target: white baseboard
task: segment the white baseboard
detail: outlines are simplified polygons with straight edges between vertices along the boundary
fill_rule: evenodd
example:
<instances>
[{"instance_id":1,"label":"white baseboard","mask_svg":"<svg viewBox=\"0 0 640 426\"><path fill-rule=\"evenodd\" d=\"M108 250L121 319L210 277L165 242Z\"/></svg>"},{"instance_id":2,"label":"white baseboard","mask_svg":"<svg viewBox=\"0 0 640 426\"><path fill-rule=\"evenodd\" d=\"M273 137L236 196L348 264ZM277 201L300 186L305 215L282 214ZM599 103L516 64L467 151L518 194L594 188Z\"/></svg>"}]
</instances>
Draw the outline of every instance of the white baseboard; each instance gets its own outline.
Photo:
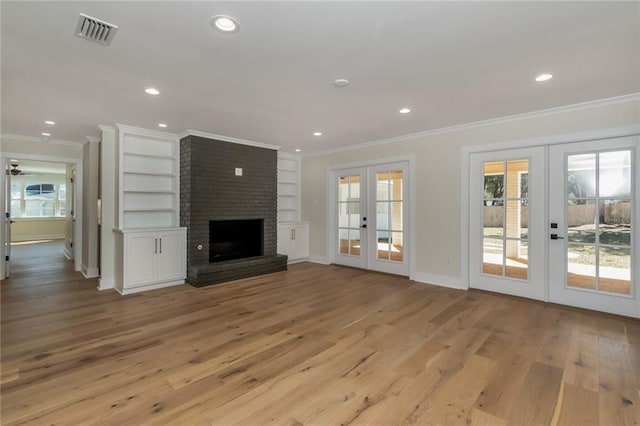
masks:
<instances>
[{"instance_id":1,"label":"white baseboard","mask_svg":"<svg viewBox=\"0 0 640 426\"><path fill-rule=\"evenodd\" d=\"M421 272L416 271L410 278L411 280L422 283L435 285L449 288L466 290L466 287L462 285L461 280L457 277L446 276L437 274L433 274Z\"/></svg>"},{"instance_id":2,"label":"white baseboard","mask_svg":"<svg viewBox=\"0 0 640 426\"><path fill-rule=\"evenodd\" d=\"M175 281L167 282L131 288L123 290L116 288L116 291L122 295L126 295L131 294L157 289L173 286L181 285L185 285L185 280L179 280Z\"/></svg>"},{"instance_id":3,"label":"white baseboard","mask_svg":"<svg viewBox=\"0 0 640 426\"><path fill-rule=\"evenodd\" d=\"M307 258L306 260L310 262L315 263L326 265L330 265L331 263L328 258L327 258L323 256L309 256L308 260Z\"/></svg>"},{"instance_id":4,"label":"white baseboard","mask_svg":"<svg viewBox=\"0 0 640 426\"><path fill-rule=\"evenodd\" d=\"M98 285L97 289L100 290L106 290L113 289L115 288L115 284L114 281L111 281L100 278L98 282Z\"/></svg>"},{"instance_id":5,"label":"white baseboard","mask_svg":"<svg viewBox=\"0 0 640 426\"><path fill-rule=\"evenodd\" d=\"M64 256L69 260L74 260L74 252L72 248L65 246L64 251Z\"/></svg>"},{"instance_id":6,"label":"white baseboard","mask_svg":"<svg viewBox=\"0 0 640 426\"><path fill-rule=\"evenodd\" d=\"M81 267L81 272L85 278L94 278L99 276L99 272L97 267L88 268L86 265L82 264Z\"/></svg>"},{"instance_id":7,"label":"white baseboard","mask_svg":"<svg viewBox=\"0 0 640 426\"><path fill-rule=\"evenodd\" d=\"M35 241L44 240L60 240L66 238L65 234L50 234L48 235L34 235L16 236L12 236L11 241L14 242Z\"/></svg>"}]
</instances>

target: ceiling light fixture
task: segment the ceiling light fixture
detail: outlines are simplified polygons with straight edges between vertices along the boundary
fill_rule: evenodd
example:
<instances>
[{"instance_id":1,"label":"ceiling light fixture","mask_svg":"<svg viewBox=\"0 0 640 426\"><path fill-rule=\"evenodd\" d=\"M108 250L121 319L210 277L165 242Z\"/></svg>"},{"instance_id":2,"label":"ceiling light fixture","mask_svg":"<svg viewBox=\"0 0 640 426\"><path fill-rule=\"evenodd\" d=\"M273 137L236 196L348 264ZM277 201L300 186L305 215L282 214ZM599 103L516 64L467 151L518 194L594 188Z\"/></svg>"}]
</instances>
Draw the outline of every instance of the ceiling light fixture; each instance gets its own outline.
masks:
<instances>
[{"instance_id":1,"label":"ceiling light fixture","mask_svg":"<svg viewBox=\"0 0 640 426\"><path fill-rule=\"evenodd\" d=\"M324 134L321 132L314 132L313 135L316 136L321 136Z\"/></svg>"},{"instance_id":2,"label":"ceiling light fixture","mask_svg":"<svg viewBox=\"0 0 640 426\"><path fill-rule=\"evenodd\" d=\"M47 132L42 132L41 135L47 137L51 136L51 134Z\"/></svg>"},{"instance_id":3,"label":"ceiling light fixture","mask_svg":"<svg viewBox=\"0 0 640 426\"><path fill-rule=\"evenodd\" d=\"M158 126L158 127L165 128L167 127L167 124L163 123L159 123Z\"/></svg>"},{"instance_id":4,"label":"ceiling light fixture","mask_svg":"<svg viewBox=\"0 0 640 426\"><path fill-rule=\"evenodd\" d=\"M46 120L45 123L45 124L49 125L53 125L57 124L55 122L50 120Z\"/></svg>"},{"instance_id":5,"label":"ceiling light fixture","mask_svg":"<svg viewBox=\"0 0 640 426\"><path fill-rule=\"evenodd\" d=\"M161 93L156 88L150 87L148 88L146 88L145 91L147 94L154 95L158 95Z\"/></svg>"},{"instance_id":6,"label":"ceiling light fixture","mask_svg":"<svg viewBox=\"0 0 640 426\"><path fill-rule=\"evenodd\" d=\"M345 87L349 85L349 81L347 79L341 78L340 79L336 79L334 82L334 85L338 87Z\"/></svg>"},{"instance_id":7,"label":"ceiling light fixture","mask_svg":"<svg viewBox=\"0 0 640 426\"><path fill-rule=\"evenodd\" d=\"M406 108L401 108L399 111L400 114L407 114L411 112L411 110L412 109L404 107Z\"/></svg>"},{"instance_id":8,"label":"ceiling light fixture","mask_svg":"<svg viewBox=\"0 0 640 426\"><path fill-rule=\"evenodd\" d=\"M239 24L237 20L232 17L225 15L213 15L210 20L212 26L219 31L225 33L234 33L239 31Z\"/></svg>"},{"instance_id":9,"label":"ceiling light fixture","mask_svg":"<svg viewBox=\"0 0 640 426\"><path fill-rule=\"evenodd\" d=\"M295 149L295 152L301 152L301 149L297 148L299 149Z\"/></svg>"},{"instance_id":10,"label":"ceiling light fixture","mask_svg":"<svg viewBox=\"0 0 640 426\"><path fill-rule=\"evenodd\" d=\"M553 76L552 74L544 73L539 75L535 78L536 83L537 82L542 82L547 81L553 78Z\"/></svg>"}]
</instances>

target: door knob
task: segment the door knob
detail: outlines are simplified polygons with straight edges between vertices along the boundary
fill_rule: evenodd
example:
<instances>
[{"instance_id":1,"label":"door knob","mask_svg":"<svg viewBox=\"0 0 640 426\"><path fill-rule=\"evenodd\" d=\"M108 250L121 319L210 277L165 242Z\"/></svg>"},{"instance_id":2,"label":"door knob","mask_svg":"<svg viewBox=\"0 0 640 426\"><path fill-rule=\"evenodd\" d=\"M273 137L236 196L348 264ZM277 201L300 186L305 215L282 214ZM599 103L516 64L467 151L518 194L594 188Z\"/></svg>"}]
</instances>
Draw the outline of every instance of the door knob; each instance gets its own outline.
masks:
<instances>
[{"instance_id":1,"label":"door knob","mask_svg":"<svg viewBox=\"0 0 640 426\"><path fill-rule=\"evenodd\" d=\"M554 240L563 239L565 238L561 236L559 236L556 234L550 234L550 239Z\"/></svg>"},{"instance_id":2,"label":"door knob","mask_svg":"<svg viewBox=\"0 0 640 426\"><path fill-rule=\"evenodd\" d=\"M368 225L364 224L359 227L363 228L367 228L367 226Z\"/></svg>"}]
</instances>

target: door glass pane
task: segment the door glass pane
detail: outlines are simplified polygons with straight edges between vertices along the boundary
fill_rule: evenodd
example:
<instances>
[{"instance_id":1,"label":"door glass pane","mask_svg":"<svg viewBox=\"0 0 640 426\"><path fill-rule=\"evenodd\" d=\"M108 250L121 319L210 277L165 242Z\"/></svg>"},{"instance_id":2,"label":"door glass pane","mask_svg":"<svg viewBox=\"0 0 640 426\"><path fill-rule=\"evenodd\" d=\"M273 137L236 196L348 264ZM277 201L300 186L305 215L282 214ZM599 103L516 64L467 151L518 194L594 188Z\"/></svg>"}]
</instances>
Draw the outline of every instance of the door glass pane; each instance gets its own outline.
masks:
<instances>
[{"instance_id":1,"label":"door glass pane","mask_svg":"<svg viewBox=\"0 0 640 426\"><path fill-rule=\"evenodd\" d=\"M630 166L631 153L630 149L625 151L605 152L599 154L599 197L608 197L625 198L630 197L631 191Z\"/></svg>"},{"instance_id":2,"label":"door glass pane","mask_svg":"<svg viewBox=\"0 0 640 426\"><path fill-rule=\"evenodd\" d=\"M596 179L596 153L591 154L569 155L567 163L568 168L567 179L567 193L569 199L595 197Z\"/></svg>"},{"instance_id":3,"label":"door glass pane","mask_svg":"<svg viewBox=\"0 0 640 426\"><path fill-rule=\"evenodd\" d=\"M484 199L489 201L492 200L498 200L504 198L504 162L500 161L498 162L485 162L484 169ZM496 203L485 203L485 205L496 205Z\"/></svg>"},{"instance_id":4,"label":"door glass pane","mask_svg":"<svg viewBox=\"0 0 640 426\"><path fill-rule=\"evenodd\" d=\"M595 247L591 245L584 245L568 244L567 257L568 268L567 277L567 286L574 287L592 289L596 290L596 272Z\"/></svg>"},{"instance_id":5,"label":"door glass pane","mask_svg":"<svg viewBox=\"0 0 640 426\"><path fill-rule=\"evenodd\" d=\"M626 295L631 295L631 218L632 214L631 191L631 150L584 154L568 157L567 232L569 244L567 266L568 286Z\"/></svg>"},{"instance_id":6,"label":"door glass pane","mask_svg":"<svg viewBox=\"0 0 640 426\"><path fill-rule=\"evenodd\" d=\"M385 172L380 172L376 174L376 180L377 190L376 194L377 200L388 200L390 196L389 173Z\"/></svg>"},{"instance_id":7,"label":"door glass pane","mask_svg":"<svg viewBox=\"0 0 640 426\"><path fill-rule=\"evenodd\" d=\"M359 256L361 247L360 242L360 231L358 230L350 230L349 233L349 254L357 256Z\"/></svg>"},{"instance_id":8,"label":"door glass pane","mask_svg":"<svg viewBox=\"0 0 640 426\"><path fill-rule=\"evenodd\" d=\"M390 232L386 231L377 231L377 258L379 259L388 260L390 251L389 247L390 237Z\"/></svg>"},{"instance_id":9,"label":"door glass pane","mask_svg":"<svg viewBox=\"0 0 640 426\"><path fill-rule=\"evenodd\" d=\"M360 214L360 175L348 175L339 177L338 226L339 230L338 249L340 254L360 256L360 223L361 219Z\"/></svg>"},{"instance_id":10,"label":"door glass pane","mask_svg":"<svg viewBox=\"0 0 640 426\"><path fill-rule=\"evenodd\" d=\"M483 243L483 267L482 269L483 273L494 275L503 276L503 265L504 261L503 256L503 239L484 238Z\"/></svg>"},{"instance_id":11,"label":"door glass pane","mask_svg":"<svg viewBox=\"0 0 640 426\"><path fill-rule=\"evenodd\" d=\"M594 244L596 241L596 225L598 209L595 200L577 199L569 199L567 207L567 234L569 242L574 243L585 243Z\"/></svg>"},{"instance_id":12,"label":"door glass pane","mask_svg":"<svg viewBox=\"0 0 640 426\"><path fill-rule=\"evenodd\" d=\"M403 194L403 171L395 171L390 173L390 199L392 200L399 201L404 199Z\"/></svg>"},{"instance_id":13,"label":"door glass pane","mask_svg":"<svg viewBox=\"0 0 640 426\"><path fill-rule=\"evenodd\" d=\"M600 221L598 229L599 233L599 240L600 244L613 245L620 246L618 245L630 246L631 242L631 204L630 200L605 200L599 202Z\"/></svg>"},{"instance_id":14,"label":"door glass pane","mask_svg":"<svg viewBox=\"0 0 640 426\"><path fill-rule=\"evenodd\" d=\"M630 266L631 252L630 248L614 247L601 247L599 253L599 275L598 284L601 291L630 295L631 293L631 271Z\"/></svg>"},{"instance_id":15,"label":"door glass pane","mask_svg":"<svg viewBox=\"0 0 640 426\"><path fill-rule=\"evenodd\" d=\"M510 278L524 279L525 281L528 277L528 246L526 241L522 240L506 240L506 262L505 275Z\"/></svg>"},{"instance_id":16,"label":"door glass pane","mask_svg":"<svg viewBox=\"0 0 640 426\"><path fill-rule=\"evenodd\" d=\"M506 234L507 238L521 238L522 236L526 236L526 229L523 229L522 222L522 208L520 200L510 200L506 202Z\"/></svg>"},{"instance_id":17,"label":"door glass pane","mask_svg":"<svg viewBox=\"0 0 640 426\"><path fill-rule=\"evenodd\" d=\"M483 209L484 218L483 227L483 236L488 237L502 239L503 235L504 210L504 206L489 206L485 205Z\"/></svg>"},{"instance_id":18,"label":"door glass pane","mask_svg":"<svg viewBox=\"0 0 640 426\"><path fill-rule=\"evenodd\" d=\"M404 240L404 236L403 232L392 232L391 235L392 238L390 244L390 256L391 260L396 261L402 262L403 260Z\"/></svg>"},{"instance_id":19,"label":"door glass pane","mask_svg":"<svg viewBox=\"0 0 640 426\"><path fill-rule=\"evenodd\" d=\"M389 202L385 201L378 201L376 204L376 225L378 230L389 230Z\"/></svg>"},{"instance_id":20,"label":"door glass pane","mask_svg":"<svg viewBox=\"0 0 640 426\"><path fill-rule=\"evenodd\" d=\"M390 203L390 215L391 229L395 231L403 231L403 203L395 201Z\"/></svg>"}]
</instances>

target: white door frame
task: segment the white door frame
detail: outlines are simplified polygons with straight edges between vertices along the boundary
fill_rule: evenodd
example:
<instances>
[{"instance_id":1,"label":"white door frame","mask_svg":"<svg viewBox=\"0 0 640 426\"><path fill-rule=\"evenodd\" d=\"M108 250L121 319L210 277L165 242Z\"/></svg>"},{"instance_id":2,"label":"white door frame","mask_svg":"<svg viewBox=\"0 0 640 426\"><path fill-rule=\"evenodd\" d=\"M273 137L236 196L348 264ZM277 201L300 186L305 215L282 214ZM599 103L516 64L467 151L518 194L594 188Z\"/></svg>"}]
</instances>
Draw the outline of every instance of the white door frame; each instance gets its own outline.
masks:
<instances>
[{"instance_id":1,"label":"white door frame","mask_svg":"<svg viewBox=\"0 0 640 426\"><path fill-rule=\"evenodd\" d=\"M469 289L470 273L469 263L470 259L470 249L469 245L470 237L470 194L469 190L470 168L470 157L472 153L477 153L527 147L546 146L569 143L602 140L621 137L640 136L640 123L633 125L571 133L553 135L545 137L540 137L464 147L461 150L461 182L460 203L461 207L460 238L460 275L461 289ZM545 301L549 301L548 283L545 283ZM548 240L545 249L548 254ZM549 212L545 211L547 217Z\"/></svg>"},{"instance_id":2,"label":"white door frame","mask_svg":"<svg viewBox=\"0 0 640 426\"><path fill-rule=\"evenodd\" d=\"M4 152L0 155L0 159L3 163L12 158L30 160L73 164L76 169L76 181L77 181L75 198L76 208L75 214L77 218L74 227L74 271L80 271L82 262L82 224L83 212L82 205L83 167L83 162L82 158L63 157L29 154ZM0 189L2 198L10 195L5 193L4 187L5 185L5 176L3 172L0 177ZM1 238L0 245L0 258L4 259L5 254L4 243L6 238L3 231ZM0 262L0 278L4 279L6 275L5 266L5 261Z\"/></svg>"},{"instance_id":3,"label":"white door frame","mask_svg":"<svg viewBox=\"0 0 640 426\"><path fill-rule=\"evenodd\" d=\"M340 170L347 169L376 166L393 163L404 162L408 163L408 172L406 177L409 190L406 196L405 205L409 213L409 230L406 234L408 239L409 255L408 259L409 265L409 278L414 279L416 273L415 260L415 239L412 234L415 230L415 171L415 155L392 157L331 165L327 167L326 176L327 234L326 251L328 255L328 263L334 263L337 255L337 236L334 231L337 227L335 212L337 208L337 187L334 181L334 177Z\"/></svg>"}]
</instances>

